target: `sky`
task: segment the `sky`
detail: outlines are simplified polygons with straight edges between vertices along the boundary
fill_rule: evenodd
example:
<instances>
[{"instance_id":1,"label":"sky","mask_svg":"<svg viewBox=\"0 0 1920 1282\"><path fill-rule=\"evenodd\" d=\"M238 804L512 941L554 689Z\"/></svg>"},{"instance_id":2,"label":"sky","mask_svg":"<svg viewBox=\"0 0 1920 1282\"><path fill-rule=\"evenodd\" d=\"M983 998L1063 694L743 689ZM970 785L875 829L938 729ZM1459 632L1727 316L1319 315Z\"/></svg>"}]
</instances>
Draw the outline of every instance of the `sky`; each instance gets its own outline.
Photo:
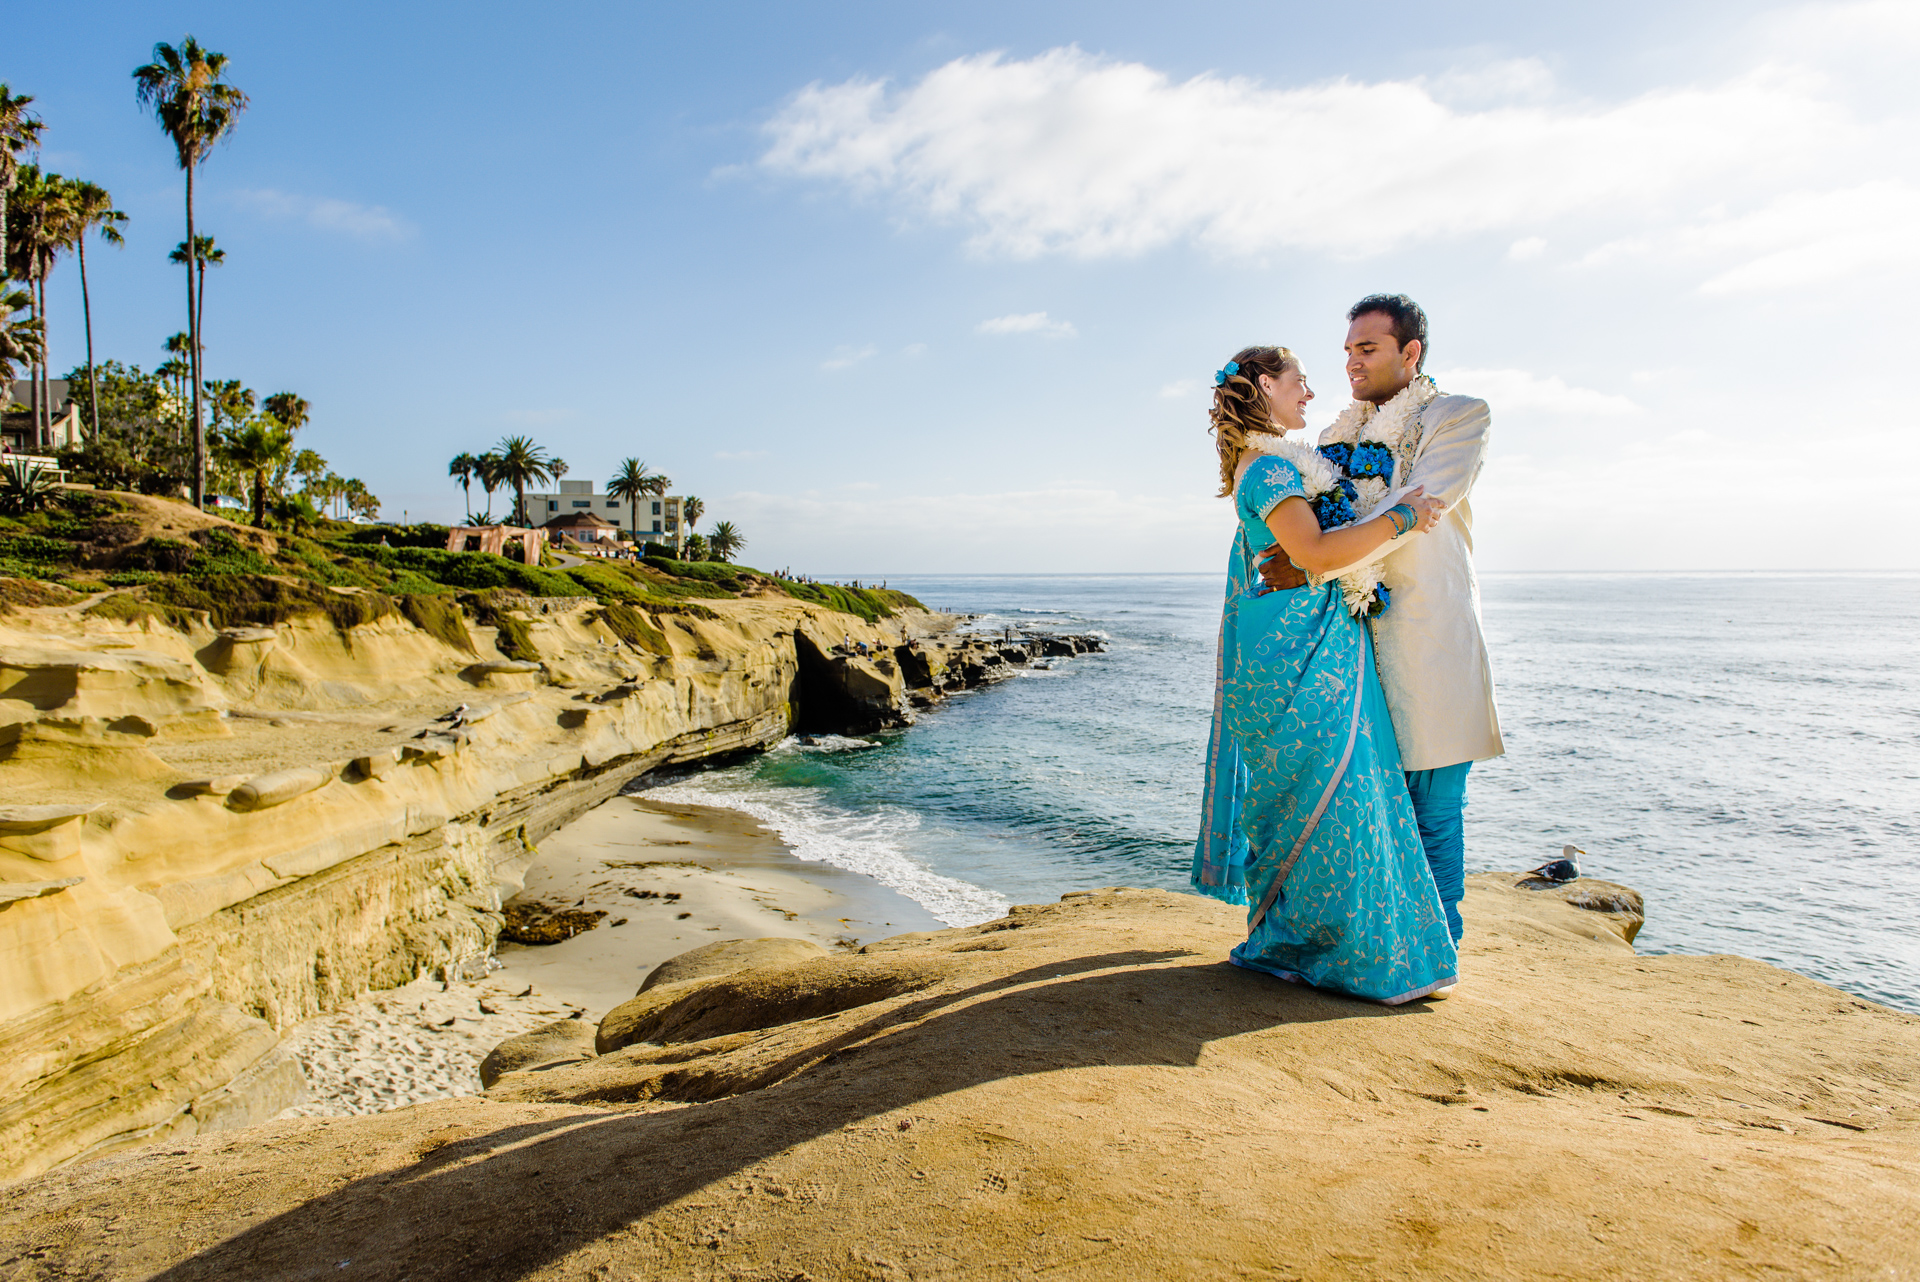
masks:
<instances>
[{"instance_id":1,"label":"sky","mask_svg":"<svg viewBox=\"0 0 1920 1282\"><path fill-rule=\"evenodd\" d=\"M129 3L15 7L0 72L46 119L42 163L107 187L130 218L124 247L88 250L96 356L152 367L184 320L181 173L129 77L156 43L191 35L224 54L252 106L197 178L199 227L228 251L207 285L207 374L313 402L300 442L375 490L389 519L457 521L465 508L447 461L523 433L603 485L624 457L640 458L747 535L746 563L816 574L1219 571L1232 533L1205 421L1212 372L1248 342L1293 347L1315 392L1314 431L1342 408L1344 310L1367 292L1408 292L1432 318L1431 371L1444 390L1488 399L1494 434L1473 500L1477 563L1485 572L1920 568L1914 295L1920 274L1920 107L1908 89L1920 46L1920 3L1609 3L1142 4L389 4L323 5ZM57 370L85 361L78 272L69 259L52 276L51 340Z\"/></svg>"}]
</instances>

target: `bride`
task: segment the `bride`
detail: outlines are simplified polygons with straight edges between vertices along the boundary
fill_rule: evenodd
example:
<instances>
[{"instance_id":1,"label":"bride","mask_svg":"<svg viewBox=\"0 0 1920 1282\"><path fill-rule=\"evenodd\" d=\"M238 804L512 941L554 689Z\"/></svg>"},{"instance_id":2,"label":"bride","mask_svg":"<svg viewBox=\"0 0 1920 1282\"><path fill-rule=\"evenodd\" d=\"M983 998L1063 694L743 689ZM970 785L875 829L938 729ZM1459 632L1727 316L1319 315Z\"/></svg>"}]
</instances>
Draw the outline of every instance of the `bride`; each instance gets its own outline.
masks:
<instances>
[{"instance_id":1,"label":"bride","mask_svg":"<svg viewBox=\"0 0 1920 1282\"><path fill-rule=\"evenodd\" d=\"M1375 669L1370 632L1355 612L1378 612L1391 602L1355 594L1325 575L1354 564L1407 531L1432 529L1444 509L1418 489L1391 496L1372 519L1354 520L1333 466L1298 437L1311 396L1294 354L1281 347L1244 348L1217 376L1211 419L1225 496L1232 495L1238 520L1220 635L1214 713L1192 882L1201 893L1249 907L1249 938L1229 955L1235 965L1393 1005L1454 984L1458 961L1405 786L1393 727ZM1274 544L1311 577L1308 586L1286 592L1263 592L1255 559Z\"/></svg>"}]
</instances>

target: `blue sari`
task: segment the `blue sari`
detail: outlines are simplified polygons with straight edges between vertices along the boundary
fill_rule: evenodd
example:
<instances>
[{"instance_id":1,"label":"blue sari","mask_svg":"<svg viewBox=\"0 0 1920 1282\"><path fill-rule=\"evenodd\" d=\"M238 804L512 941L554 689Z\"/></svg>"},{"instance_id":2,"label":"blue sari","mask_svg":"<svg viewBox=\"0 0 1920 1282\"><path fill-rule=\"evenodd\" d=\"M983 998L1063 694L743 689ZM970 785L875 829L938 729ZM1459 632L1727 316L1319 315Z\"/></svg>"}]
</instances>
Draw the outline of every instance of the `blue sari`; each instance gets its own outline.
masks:
<instances>
[{"instance_id":1,"label":"blue sari","mask_svg":"<svg viewBox=\"0 0 1920 1282\"><path fill-rule=\"evenodd\" d=\"M1234 492L1238 521L1220 635L1214 715L1206 769L1202 822L1191 879L1198 892L1249 908L1249 938L1229 956L1236 965L1389 1004L1411 1000L1455 981L1457 957L1409 799L1391 720L1375 670L1370 632L1346 610L1338 584L1262 593L1254 557L1275 542L1265 520L1287 497L1306 496L1297 469L1285 459L1262 455L1245 470Z\"/></svg>"}]
</instances>

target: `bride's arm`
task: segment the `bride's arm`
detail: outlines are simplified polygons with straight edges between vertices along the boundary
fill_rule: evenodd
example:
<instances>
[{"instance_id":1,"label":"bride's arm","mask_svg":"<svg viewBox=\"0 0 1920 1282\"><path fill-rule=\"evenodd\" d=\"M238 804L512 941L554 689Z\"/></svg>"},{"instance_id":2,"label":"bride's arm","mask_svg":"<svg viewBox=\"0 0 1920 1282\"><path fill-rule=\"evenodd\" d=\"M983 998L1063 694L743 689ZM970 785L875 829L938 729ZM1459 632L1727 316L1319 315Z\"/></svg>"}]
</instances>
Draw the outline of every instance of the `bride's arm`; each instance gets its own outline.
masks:
<instances>
[{"instance_id":1,"label":"bride's arm","mask_svg":"<svg viewBox=\"0 0 1920 1282\"><path fill-rule=\"evenodd\" d=\"M1267 516L1266 525L1293 563L1310 574L1323 575L1362 560L1396 536L1396 522L1390 510L1363 523L1327 531L1321 530L1316 514L1306 499L1296 496L1282 502ZM1414 512L1414 530L1430 529L1437 520L1442 507L1416 487L1404 496L1402 503Z\"/></svg>"},{"instance_id":2,"label":"bride's arm","mask_svg":"<svg viewBox=\"0 0 1920 1282\"><path fill-rule=\"evenodd\" d=\"M1484 465L1490 431L1490 410L1484 399L1449 398L1448 416L1430 426L1427 442L1406 481L1419 486L1449 509L1466 499ZM1388 553L1396 554L1429 526L1423 526L1407 536L1333 567L1328 577L1343 574Z\"/></svg>"}]
</instances>

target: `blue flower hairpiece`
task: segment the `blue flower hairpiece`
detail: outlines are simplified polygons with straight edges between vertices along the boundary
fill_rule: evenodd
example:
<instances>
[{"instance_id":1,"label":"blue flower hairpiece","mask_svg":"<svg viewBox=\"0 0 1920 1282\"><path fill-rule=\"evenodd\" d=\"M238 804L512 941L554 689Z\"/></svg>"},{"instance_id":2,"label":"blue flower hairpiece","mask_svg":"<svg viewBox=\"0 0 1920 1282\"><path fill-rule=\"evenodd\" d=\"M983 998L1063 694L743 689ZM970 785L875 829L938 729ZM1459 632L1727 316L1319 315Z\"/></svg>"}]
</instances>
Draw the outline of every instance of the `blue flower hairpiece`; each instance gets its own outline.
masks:
<instances>
[{"instance_id":1,"label":"blue flower hairpiece","mask_svg":"<svg viewBox=\"0 0 1920 1282\"><path fill-rule=\"evenodd\" d=\"M1241 367L1237 362L1229 361L1221 370L1216 372L1215 379L1216 386L1223 386L1228 378L1239 374Z\"/></svg>"}]
</instances>

